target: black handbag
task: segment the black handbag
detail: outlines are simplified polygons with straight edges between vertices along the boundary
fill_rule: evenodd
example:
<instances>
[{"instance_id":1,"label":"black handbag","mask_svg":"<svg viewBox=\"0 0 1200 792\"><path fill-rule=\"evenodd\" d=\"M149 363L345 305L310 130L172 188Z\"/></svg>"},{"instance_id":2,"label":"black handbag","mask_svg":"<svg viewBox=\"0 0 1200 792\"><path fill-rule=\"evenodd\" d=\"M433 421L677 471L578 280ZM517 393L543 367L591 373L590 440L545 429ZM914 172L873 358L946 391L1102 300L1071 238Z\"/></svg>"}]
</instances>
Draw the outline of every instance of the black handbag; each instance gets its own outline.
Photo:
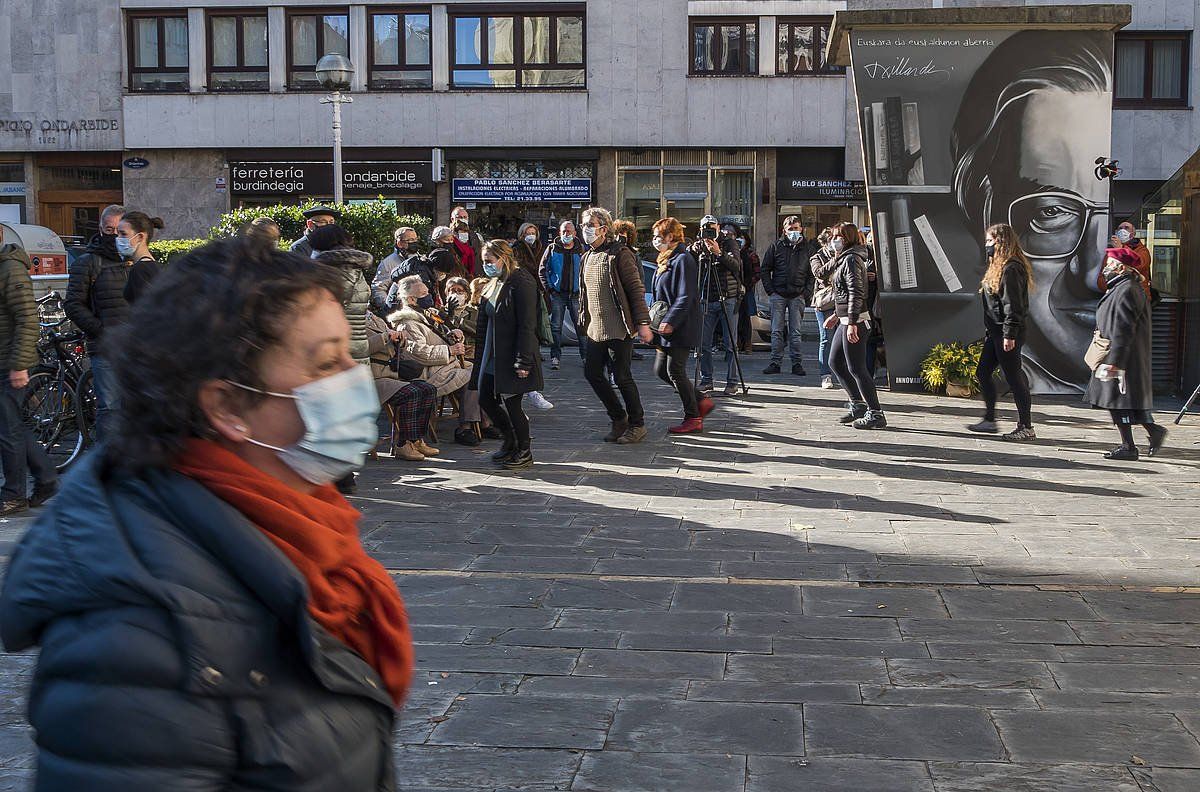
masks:
<instances>
[{"instance_id":1,"label":"black handbag","mask_svg":"<svg viewBox=\"0 0 1200 792\"><path fill-rule=\"evenodd\" d=\"M397 373L399 379L410 382L421 378L424 373L424 367L419 363L402 358L397 355L392 357L389 363L390 368Z\"/></svg>"}]
</instances>

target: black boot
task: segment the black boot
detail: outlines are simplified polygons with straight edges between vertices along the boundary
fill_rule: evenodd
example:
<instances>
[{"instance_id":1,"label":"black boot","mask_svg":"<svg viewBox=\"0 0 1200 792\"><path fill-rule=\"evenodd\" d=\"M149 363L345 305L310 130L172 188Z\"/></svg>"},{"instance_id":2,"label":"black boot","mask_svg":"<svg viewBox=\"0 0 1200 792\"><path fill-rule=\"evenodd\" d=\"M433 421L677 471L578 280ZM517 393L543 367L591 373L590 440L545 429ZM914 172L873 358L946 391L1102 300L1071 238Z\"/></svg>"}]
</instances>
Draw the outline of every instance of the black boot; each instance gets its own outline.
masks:
<instances>
[{"instance_id":1,"label":"black boot","mask_svg":"<svg viewBox=\"0 0 1200 792\"><path fill-rule=\"evenodd\" d=\"M866 416L868 411L868 407L866 403L858 402L847 402L848 412L839 419L840 423L845 424L850 424Z\"/></svg>"},{"instance_id":2,"label":"black boot","mask_svg":"<svg viewBox=\"0 0 1200 792\"><path fill-rule=\"evenodd\" d=\"M503 445L498 451L491 456L492 460L498 464L503 464L511 458L517 450L517 443L515 435L510 434L504 437Z\"/></svg>"},{"instance_id":3,"label":"black boot","mask_svg":"<svg viewBox=\"0 0 1200 792\"><path fill-rule=\"evenodd\" d=\"M533 466L534 462L530 449L526 448L524 449L517 449L512 456L502 463L504 468L510 470L522 470L527 469Z\"/></svg>"},{"instance_id":4,"label":"black boot","mask_svg":"<svg viewBox=\"0 0 1200 792\"><path fill-rule=\"evenodd\" d=\"M1122 445L1104 454L1104 458L1119 461L1137 461L1139 458L1139 452L1136 446L1130 446Z\"/></svg>"},{"instance_id":5,"label":"black boot","mask_svg":"<svg viewBox=\"0 0 1200 792\"><path fill-rule=\"evenodd\" d=\"M1168 433L1167 429L1156 424L1146 424L1145 427L1149 437L1149 444L1148 455L1152 457L1156 455L1165 442Z\"/></svg>"}]
</instances>

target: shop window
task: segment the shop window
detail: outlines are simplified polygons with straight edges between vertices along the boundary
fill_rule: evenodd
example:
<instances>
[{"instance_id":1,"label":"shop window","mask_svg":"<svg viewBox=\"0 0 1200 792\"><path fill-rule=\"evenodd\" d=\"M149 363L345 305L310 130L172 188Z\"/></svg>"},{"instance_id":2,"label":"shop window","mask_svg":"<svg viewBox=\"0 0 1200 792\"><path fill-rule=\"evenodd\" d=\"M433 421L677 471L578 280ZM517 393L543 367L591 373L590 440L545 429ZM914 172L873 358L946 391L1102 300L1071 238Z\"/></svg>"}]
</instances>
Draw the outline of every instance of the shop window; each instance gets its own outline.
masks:
<instances>
[{"instance_id":1,"label":"shop window","mask_svg":"<svg viewBox=\"0 0 1200 792\"><path fill-rule=\"evenodd\" d=\"M745 76L758 74L757 39L757 19L714 20L693 18L690 22L690 74L697 76Z\"/></svg>"},{"instance_id":2,"label":"shop window","mask_svg":"<svg viewBox=\"0 0 1200 792\"><path fill-rule=\"evenodd\" d=\"M187 91L189 87L189 67L188 26L186 14L139 14L128 16L129 76L128 84L131 91Z\"/></svg>"},{"instance_id":3,"label":"shop window","mask_svg":"<svg viewBox=\"0 0 1200 792\"><path fill-rule=\"evenodd\" d=\"M794 76L830 74L843 74L845 68L829 64L826 59L826 50L831 22L830 18L817 18L819 19L779 20L777 26L777 74Z\"/></svg>"},{"instance_id":4,"label":"shop window","mask_svg":"<svg viewBox=\"0 0 1200 792\"><path fill-rule=\"evenodd\" d=\"M320 87L315 74L315 67L320 58L329 54L341 54L349 57L349 16L345 10L313 12L306 10L299 13L291 13L288 17L289 56L288 61L288 88L293 89L316 89Z\"/></svg>"},{"instance_id":5,"label":"shop window","mask_svg":"<svg viewBox=\"0 0 1200 792\"><path fill-rule=\"evenodd\" d=\"M214 91L265 91L269 89L268 54L268 24L266 14L209 14L208 19L208 88Z\"/></svg>"},{"instance_id":6,"label":"shop window","mask_svg":"<svg viewBox=\"0 0 1200 792\"><path fill-rule=\"evenodd\" d=\"M396 11L371 12L369 25L371 34L369 85L372 89L391 89L432 88L431 47L431 17L428 10L414 12Z\"/></svg>"},{"instance_id":7,"label":"shop window","mask_svg":"<svg viewBox=\"0 0 1200 792\"><path fill-rule=\"evenodd\" d=\"M1188 77L1190 65L1190 33L1118 33L1116 39L1115 58L1114 105L1118 107L1186 107L1188 103Z\"/></svg>"},{"instance_id":8,"label":"shop window","mask_svg":"<svg viewBox=\"0 0 1200 792\"><path fill-rule=\"evenodd\" d=\"M584 13L582 9L565 11L552 11L496 16L451 14L450 20L451 85L456 88L581 88L586 86Z\"/></svg>"}]
</instances>

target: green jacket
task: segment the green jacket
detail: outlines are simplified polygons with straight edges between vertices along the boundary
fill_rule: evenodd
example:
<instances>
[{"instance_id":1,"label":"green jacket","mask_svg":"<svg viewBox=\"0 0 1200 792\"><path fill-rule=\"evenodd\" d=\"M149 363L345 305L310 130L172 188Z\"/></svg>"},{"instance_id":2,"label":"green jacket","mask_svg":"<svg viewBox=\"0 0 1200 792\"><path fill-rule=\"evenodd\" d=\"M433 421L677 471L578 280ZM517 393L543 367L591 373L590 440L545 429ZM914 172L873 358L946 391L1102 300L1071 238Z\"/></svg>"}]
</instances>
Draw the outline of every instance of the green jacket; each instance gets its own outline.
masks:
<instances>
[{"instance_id":1,"label":"green jacket","mask_svg":"<svg viewBox=\"0 0 1200 792\"><path fill-rule=\"evenodd\" d=\"M33 292L33 283L29 273L30 261L25 251L13 243L0 248L0 376L6 376L8 372L26 370L36 365L39 359L36 346L39 330L37 307Z\"/></svg>"}]
</instances>

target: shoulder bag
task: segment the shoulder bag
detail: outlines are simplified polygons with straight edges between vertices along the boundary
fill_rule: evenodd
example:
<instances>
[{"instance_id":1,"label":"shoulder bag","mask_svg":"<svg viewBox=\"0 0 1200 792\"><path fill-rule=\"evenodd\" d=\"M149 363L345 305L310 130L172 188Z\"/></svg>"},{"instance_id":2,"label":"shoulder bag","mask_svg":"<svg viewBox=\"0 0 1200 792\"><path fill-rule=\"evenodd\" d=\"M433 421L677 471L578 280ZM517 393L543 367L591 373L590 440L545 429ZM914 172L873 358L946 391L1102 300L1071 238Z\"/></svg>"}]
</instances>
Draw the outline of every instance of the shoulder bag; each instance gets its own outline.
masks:
<instances>
[{"instance_id":1,"label":"shoulder bag","mask_svg":"<svg viewBox=\"0 0 1200 792\"><path fill-rule=\"evenodd\" d=\"M1084 361L1091 371L1095 371L1106 359L1111 347L1111 341L1103 337L1098 329L1094 331L1093 338L1084 355Z\"/></svg>"}]
</instances>

